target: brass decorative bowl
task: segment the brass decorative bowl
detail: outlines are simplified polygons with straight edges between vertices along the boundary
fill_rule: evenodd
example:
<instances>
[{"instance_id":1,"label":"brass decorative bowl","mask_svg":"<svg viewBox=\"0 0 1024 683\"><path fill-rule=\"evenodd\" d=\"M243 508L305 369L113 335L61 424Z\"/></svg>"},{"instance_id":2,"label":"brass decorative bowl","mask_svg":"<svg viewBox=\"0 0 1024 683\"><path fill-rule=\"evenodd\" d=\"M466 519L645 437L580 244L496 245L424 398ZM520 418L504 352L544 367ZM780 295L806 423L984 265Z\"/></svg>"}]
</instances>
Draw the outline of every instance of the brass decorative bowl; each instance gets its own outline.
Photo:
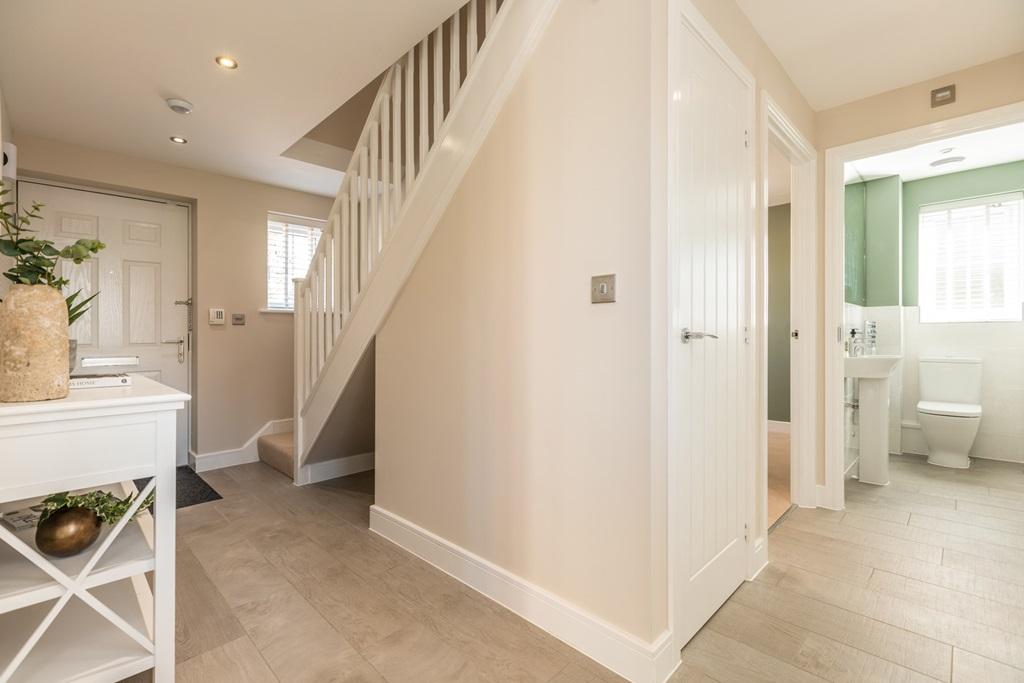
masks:
<instances>
[{"instance_id":1,"label":"brass decorative bowl","mask_svg":"<svg viewBox=\"0 0 1024 683\"><path fill-rule=\"evenodd\" d=\"M102 524L96 513L92 510L81 507L59 509L37 526L35 538L37 548L44 554L56 557L68 557L78 554L93 544L99 536Z\"/></svg>"}]
</instances>

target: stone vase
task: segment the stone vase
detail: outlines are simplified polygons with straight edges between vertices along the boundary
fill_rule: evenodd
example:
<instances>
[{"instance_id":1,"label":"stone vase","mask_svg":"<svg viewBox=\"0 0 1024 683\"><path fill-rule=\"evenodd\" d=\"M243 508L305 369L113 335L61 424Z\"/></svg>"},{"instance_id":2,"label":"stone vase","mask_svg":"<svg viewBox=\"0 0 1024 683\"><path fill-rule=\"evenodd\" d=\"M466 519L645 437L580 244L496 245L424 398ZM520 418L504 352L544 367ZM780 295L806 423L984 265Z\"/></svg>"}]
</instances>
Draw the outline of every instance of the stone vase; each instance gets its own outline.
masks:
<instances>
[{"instance_id":1,"label":"stone vase","mask_svg":"<svg viewBox=\"0 0 1024 683\"><path fill-rule=\"evenodd\" d=\"M68 395L69 375L69 347L67 306L60 291L47 285L25 285L17 284L12 286L0 305L0 402L23 402L64 398Z\"/></svg>"}]
</instances>

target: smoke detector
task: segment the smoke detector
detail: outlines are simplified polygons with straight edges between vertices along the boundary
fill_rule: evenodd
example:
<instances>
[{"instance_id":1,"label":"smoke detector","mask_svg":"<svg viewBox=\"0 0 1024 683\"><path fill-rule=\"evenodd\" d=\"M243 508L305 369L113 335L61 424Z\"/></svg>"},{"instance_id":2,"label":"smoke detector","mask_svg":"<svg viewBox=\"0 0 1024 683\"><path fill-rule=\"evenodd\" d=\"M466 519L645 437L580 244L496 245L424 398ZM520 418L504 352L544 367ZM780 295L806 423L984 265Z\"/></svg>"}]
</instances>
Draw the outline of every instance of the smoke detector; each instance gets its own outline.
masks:
<instances>
[{"instance_id":1,"label":"smoke detector","mask_svg":"<svg viewBox=\"0 0 1024 683\"><path fill-rule=\"evenodd\" d=\"M177 98L170 98L166 100L167 106L173 111L178 114L186 115L192 113L193 109L192 103L186 100Z\"/></svg>"}]
</instances>

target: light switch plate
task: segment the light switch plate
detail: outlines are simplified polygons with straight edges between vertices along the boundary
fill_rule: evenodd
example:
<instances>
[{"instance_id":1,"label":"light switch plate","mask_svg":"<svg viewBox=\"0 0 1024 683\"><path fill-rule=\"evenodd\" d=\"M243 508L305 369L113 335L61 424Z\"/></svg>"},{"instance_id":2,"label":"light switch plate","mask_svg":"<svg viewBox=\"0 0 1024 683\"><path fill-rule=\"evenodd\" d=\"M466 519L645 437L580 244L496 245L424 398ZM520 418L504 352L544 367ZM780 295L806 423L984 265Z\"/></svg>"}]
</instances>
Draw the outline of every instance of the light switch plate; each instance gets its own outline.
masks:
<instances>
[{"instance_id":1,"label":"light switch plate","mask_svg":"<svg viewBox=\"0 0 1024 683\"><path fill-rule=\"evenodd\" d=\"M224 309L218 308L209 308L209 325L225 325L225 314Z\"/></svg>"},{"instance_id":2,"label":"light switch plate","mask_svg":"<svg viewBox=\"0 0 1024 683\"><path fill-rule=\"evenodd\" d=\"M246 325L246 317L244 313L231 313L231 319L232 325Z\"/></svg>"},{"instance_id":3,"label":"light switch plate","mask_svg":"<svg viewBox=\"0 0 1024 683\"><path fill-rule=\"evenodd\" d=\"M616 274L607 274L603 275L593 276L591 282L591 303L610 303L616 301Z\"/></svg>"}]
</instances>

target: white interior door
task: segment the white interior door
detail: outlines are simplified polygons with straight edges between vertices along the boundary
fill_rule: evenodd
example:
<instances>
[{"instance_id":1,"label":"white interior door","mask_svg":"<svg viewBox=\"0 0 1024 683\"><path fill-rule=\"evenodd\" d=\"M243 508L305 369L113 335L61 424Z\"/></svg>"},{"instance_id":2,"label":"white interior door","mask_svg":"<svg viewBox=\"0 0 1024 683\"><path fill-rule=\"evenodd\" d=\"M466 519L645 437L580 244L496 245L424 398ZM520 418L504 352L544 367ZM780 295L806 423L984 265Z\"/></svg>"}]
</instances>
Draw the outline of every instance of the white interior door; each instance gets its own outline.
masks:
<instances>
[{"instance_id":1,"label":"white interior door","mask_svg":"<svg viewBox=\"0 0 1024 683\"><path fill-rule=\"evenodd\" d=\"M757 396L755 356L750 331L754 265L752 249L754 218L752 119L753 85L686 22L675 43L671 73L670 144L670 299L673 338L670 343L670 413L672 454L675 464L676 615L680 644L690 639L745 578L747 553L745 527L751 511L755 439L753 425Z\"/></svg>"},{"instance_id":2,"label":"white interior door","mask_svg":"<svg viewBox=\"0 0 1024 683\"><path fill-rule=\"evenodd\" d=\"M63 275L71 281L66 293L82 289L82 299L97 291L101 292L88 311L71 326L70 337L78 340L78 360L74 374L98 374L121 372L145 375L179 390L188 391L190 348L187 306L175 303L188 299L188 246L189 218L188 207L172 203L139 199L19 180L18 203L25 209L34 201L41 203L43 220L32 223L33 228L62 247L81 238L96 238L107 244L97 257L78 265L62 262ZM187 463L188 411L178 411L178 464Z\"/></svg>"}]
</instances>

